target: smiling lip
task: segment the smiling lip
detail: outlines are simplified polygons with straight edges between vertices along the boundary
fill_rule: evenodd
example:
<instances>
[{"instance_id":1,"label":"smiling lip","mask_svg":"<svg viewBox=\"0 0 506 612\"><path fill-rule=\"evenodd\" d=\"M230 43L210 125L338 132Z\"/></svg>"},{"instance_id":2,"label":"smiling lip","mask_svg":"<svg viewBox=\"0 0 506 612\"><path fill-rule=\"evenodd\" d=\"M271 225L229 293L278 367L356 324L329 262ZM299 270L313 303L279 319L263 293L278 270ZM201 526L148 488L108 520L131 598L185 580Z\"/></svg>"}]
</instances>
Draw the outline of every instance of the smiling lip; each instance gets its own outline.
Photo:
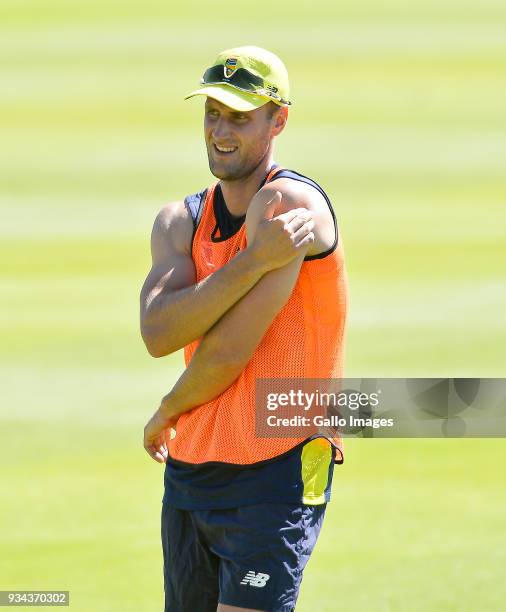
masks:
<instances>
[{"instance_id":1,"label":"smiling lip","mask_svg":"<svg viewBox=\"0 0 506 612\"><path fill-rule=\"evenodd\" d=\"M217 143L213 143L213 148L216 153L220 155L228 155L234 153L237 149L237 147L228 147L220 146L218 149L218 145L215 144Z\"/></svg>"}]
</instances>

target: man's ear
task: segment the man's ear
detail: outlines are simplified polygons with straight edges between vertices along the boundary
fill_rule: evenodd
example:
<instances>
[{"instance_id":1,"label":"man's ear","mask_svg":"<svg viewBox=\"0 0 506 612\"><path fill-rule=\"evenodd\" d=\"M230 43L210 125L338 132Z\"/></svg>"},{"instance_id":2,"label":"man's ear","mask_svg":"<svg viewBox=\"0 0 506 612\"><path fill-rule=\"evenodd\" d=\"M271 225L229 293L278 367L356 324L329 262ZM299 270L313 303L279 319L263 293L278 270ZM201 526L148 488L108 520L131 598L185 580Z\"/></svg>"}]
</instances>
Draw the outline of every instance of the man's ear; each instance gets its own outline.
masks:
<instances>
[{"instance_id":1,"label":"man's ear","mask_svg":"<svg viewBox=\"0 0 506 612\"><path fill-rule=\"evenodd\" d=\"M273 136L279 135L283 130L286 124L288 117L288 109L285 105L276 112L274 125L272 131Z\"/></svg>"}]
</instances>

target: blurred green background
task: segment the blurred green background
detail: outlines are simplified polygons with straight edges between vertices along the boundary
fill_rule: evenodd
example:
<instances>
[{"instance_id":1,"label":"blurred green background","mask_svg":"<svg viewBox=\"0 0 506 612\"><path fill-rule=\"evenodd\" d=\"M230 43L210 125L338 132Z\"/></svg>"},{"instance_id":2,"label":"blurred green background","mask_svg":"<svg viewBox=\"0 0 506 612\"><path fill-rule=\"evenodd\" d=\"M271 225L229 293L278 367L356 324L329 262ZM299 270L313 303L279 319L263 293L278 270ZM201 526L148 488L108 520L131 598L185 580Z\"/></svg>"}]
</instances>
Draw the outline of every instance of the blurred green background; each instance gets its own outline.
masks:
<instances>
[{"instance_id":1,"label":"blurred green background","mask_svg":"<svg viewBox=\"0 0 506 612\"><path fill-rule=\"evenodd\" d=\"M202 100L182 101L220 49L243 44L263 45L282 56L290 72L294 104L287 129L277 143L276 161L319 180L333 200L345 243L351 295L346 376L504 376L506 332L505 232L506 86L506 4L498 0L411 0L269 3L127 1L2 0L0 7L1 342L0 501L0 589L70 589L73 611L161 611L164 594L159 530L163 467L151 461L142 447L142 428L182 368L182 354L154 361L145 350L138 330L138 294L150 264L149 237L154 217L163 204L206 186L211 181L202 136ZM332 501L318 546L307 568L297 611L500 610L504 604L504 476L506 445L503 440L347 440L345 466L336 467Z\"/></svg>"}]
</instances>

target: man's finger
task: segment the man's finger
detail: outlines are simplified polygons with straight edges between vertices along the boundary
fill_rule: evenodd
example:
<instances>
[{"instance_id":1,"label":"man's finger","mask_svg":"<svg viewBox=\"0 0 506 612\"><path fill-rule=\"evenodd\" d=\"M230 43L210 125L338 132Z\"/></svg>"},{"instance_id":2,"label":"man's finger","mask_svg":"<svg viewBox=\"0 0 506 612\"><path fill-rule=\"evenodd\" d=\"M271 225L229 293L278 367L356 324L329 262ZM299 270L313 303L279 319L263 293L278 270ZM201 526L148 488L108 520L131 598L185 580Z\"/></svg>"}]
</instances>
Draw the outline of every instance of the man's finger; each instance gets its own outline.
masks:
<instances>
[{"instance_id":1,"label":"man's finger","mask_svg":"<svg viewBox=\"0 0 506 612\"><path fill-rule=\"evenodd\" d=\"M299 217L303 219L307 220L312 217L312 212L304 208L295 208L297 209L292 209L273 218L275 219L279 219L287 223L291 223L295 219Z\"/></svg>"},{"instance_id":2,"label":"man's finger","mask_svg":"<svg viewBox=\"0 0 506 612\"><path fill-rule=\"evenodd\" d=\"M314 228L314 221L311 215L297 215L293 220L286 224L289 228L294 234L298 232L305 226L309 227L308 232Z\"/></svg>"},{"instance_id":3,"label":"man's finger","mask_svg":"<svg viewBox=\"0 0 506 612\"><path fill-rule=\"evenodd\" d=\"M302 248L310 245L315 242L315 237L313 232L310 232L303 237L296 245L296 248Z\"/></svg>"},{"instance_id":4,"label":"man's finger","mask_svg":"<svg viewBox=\"0 0 506 612\"><path fill-rule=\"evenodd\" d=\"M157 452L163 456L166 456L168 451L167 450L165 435L165 430L163 430L159 436L157 438L153 446Z\"/></svg>"},{"instance_id":5,"label":"man's finger","mask_svg":"<svg viewBox=\"0 0 506 612\"><path fill-rule=\"evenodd\" d=\"M146 446L145 448L151 458L160 463L165 463L165 456L161 453L159 448L152 446Z\"/></svg>"},{"instance_id":6,"label":"man's finger","mask_svg":"<svg viewBox=\"0 0 506 612\"><path fill-rule=\"evenodd\" d=\"M153 458L159 463L165 463L165 458L161 453L157 452L156 451L153 455Z\"/></svg>"},{"instance_id":7,"label":"man's finger","mask_svg":"<svg viewBox=\"0 0 506 612\"><path fill-rule=\"evenodd\" d=\"M314 220L310 219L310 220L300 224L300 227L294 231L292 238L294 243L298 245L301 240L308 234L313 231L315 225Z\"/></svg>"}]
</instances>

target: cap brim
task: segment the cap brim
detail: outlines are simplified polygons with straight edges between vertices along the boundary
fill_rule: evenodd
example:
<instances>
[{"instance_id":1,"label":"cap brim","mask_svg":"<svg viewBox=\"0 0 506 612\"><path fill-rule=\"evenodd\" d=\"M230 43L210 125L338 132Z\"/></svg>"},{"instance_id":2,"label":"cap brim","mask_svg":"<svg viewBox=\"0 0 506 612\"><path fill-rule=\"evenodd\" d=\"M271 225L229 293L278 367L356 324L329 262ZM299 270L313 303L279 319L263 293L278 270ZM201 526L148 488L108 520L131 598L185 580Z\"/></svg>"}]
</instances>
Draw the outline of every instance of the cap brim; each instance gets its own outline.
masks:
<instances>
[{"instance_id":1,"label":"cap brim","mask_svg":"<svg viewBox=\"0 0 506 612\"><path fill-rule=\"evenodd\" d=\"M218 84L216 85L208 85L190 93L183 99L188 99L195 96L200 95L208 96L237 111L242 112L248 112L256 109L264 105L270 101L270 98L242 91L225 84Z\"/></svg>"}]
</instances>

